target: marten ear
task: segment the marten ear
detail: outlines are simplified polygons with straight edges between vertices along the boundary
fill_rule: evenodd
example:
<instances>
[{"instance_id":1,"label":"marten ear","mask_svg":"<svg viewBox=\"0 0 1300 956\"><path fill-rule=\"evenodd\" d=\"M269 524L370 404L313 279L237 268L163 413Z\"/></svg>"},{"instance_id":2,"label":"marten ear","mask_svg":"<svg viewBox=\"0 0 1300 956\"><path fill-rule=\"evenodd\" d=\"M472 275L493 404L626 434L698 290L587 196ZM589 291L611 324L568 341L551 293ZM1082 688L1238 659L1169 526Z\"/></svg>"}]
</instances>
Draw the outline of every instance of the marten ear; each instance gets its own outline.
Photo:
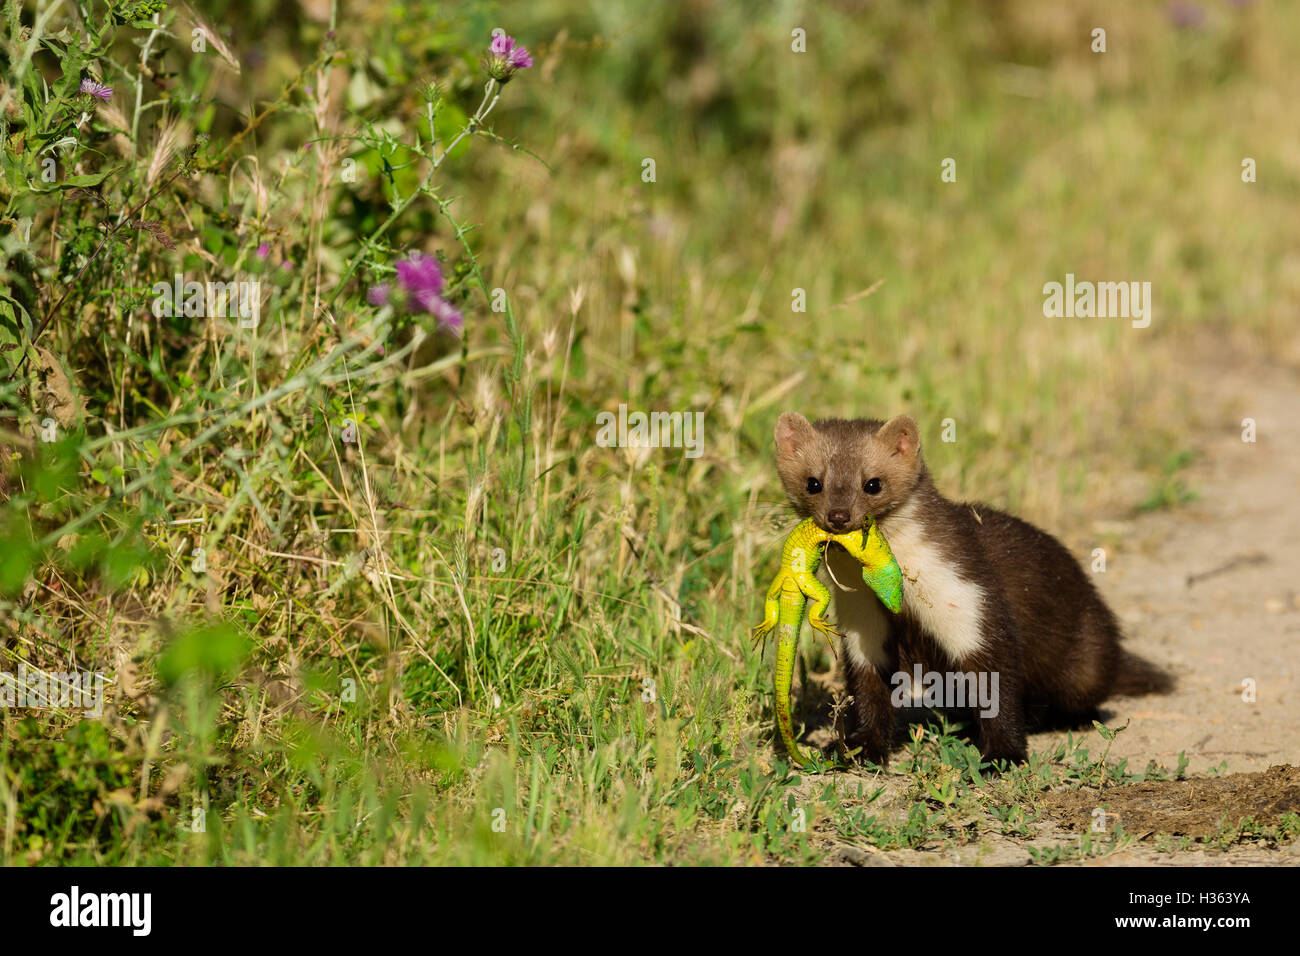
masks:
<instances>
[{"instance_id":1,"label":"marten ear","mask_svg":"<svg viewBox=\"0 0 1300 956\"><path fill-rule=\"evenodd\" d=\"M920 447L919 429L915 421L907 415L897 415L882 426L877 434L877 439L888 447L893 455L900 455L906 460L914 460L919 453Z\"/></svg>"},{"instance_id":2,"label":"marten ear","mask_svg":"<svg viewBox=\"0 0 1300 956\"><path fill-rule=\"evenodd\" d=\"M774 436L778 457L785 459L793 458L814 439L814 429L807 419L799 413L787 411L780 416L775 427Z\"/></svg>"}]
</instances>

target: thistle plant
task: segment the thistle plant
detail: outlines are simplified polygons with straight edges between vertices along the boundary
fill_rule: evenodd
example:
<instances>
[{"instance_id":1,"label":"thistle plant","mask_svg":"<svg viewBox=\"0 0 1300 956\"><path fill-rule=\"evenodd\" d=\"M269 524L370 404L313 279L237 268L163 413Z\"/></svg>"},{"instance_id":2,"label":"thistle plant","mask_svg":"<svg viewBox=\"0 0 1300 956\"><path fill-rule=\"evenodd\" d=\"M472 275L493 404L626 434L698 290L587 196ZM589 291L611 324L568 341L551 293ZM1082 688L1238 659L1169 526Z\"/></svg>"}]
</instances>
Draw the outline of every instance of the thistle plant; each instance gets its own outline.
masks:
<instances>
[{"instance_id":1,"label":"thistle plant","mask_svg":"<svg viewBox=\"0 0 1300 956\"><path fill-rule=\"evenodd\" d=\"M447 205L432 186L437 171L462 141L478 132L499 101L504 84L518 71L532 66L533 61L527 50L510 37L498 33L492 40L484 63L488 76L479 106L445 148L438 148L437 119L443 98L437 84L429 83L422 92L426 103L428 140L426 147L417 133L414 145L402 147L389 136L372 131L368 137L360 137L361 142L387 156L403 148L428 162L428 167L418 186L405 196L399 195L394 182L391 213L363 242L363 248L352 260L326 304L330 307L346 287L347 283L366 259L367 254L398 220L413 202L422 195L432 198L445 213ZM438 315L445 325L459 327L460 321L448 321L448 314ZM458 228L457 239L463 238Z\"/></svg>"}]
</instances>

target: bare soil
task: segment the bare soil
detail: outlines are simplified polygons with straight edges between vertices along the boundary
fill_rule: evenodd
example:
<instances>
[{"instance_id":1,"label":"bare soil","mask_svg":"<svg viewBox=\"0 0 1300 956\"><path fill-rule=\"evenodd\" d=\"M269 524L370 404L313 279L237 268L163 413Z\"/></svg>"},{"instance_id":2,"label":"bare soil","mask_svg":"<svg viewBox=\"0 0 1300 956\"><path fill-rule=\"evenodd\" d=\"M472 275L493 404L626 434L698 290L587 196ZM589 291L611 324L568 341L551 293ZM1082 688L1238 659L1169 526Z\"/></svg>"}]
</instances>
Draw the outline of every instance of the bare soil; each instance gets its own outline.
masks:
<instances>
[{"instance_id":1,"label":"bare soil","mask_svg":"<svg viewBox=\"0 0 1300 956\"><path fill-rule=\"evenodd\" d=\"M1276 766L1266 771L1177 781L1145 782L1101 790L1093 788L1051 793L1045 798L1043 812L1065 830L1081 831L1091 826L1095 808L1104 808L1109 825L1120 824L1128 834L1140 839L1160 834L1208 839L1249 819L1259 824L1278 825L1283 812L1300 813L1300 767Z\"/></svg>"}]
</instances>

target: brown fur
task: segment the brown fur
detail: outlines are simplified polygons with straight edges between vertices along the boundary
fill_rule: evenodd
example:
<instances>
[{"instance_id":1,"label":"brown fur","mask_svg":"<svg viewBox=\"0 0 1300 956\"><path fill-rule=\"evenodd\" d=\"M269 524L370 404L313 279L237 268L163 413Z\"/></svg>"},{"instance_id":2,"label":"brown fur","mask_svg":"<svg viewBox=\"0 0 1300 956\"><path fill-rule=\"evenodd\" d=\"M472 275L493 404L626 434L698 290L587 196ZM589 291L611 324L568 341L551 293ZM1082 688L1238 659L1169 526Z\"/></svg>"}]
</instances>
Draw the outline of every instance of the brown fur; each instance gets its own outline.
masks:
<instances>
[{"instance_id":1,"label":"brown fur","mask_svg":"<svg viewBox=\"0 0 1300 956\"><path fill-rule=\"evenodd\" d=\"M890 677L920 661L925 670L998 673L1000 714L987 719L968 712L980 750L989 759L1023 760L1026 755L1026 723L1084 725L1097 716L1097 705L1111 695L1165 692L1173 685L1170 676L1121 648L1119 624L1079 564L1057 539L1030 524L985 505L949 502L935 488L921 454L919 430L914 420L902 415L888 421L831 419L810 423L801 415L787 411L776 425L777 468L788 499L798 514L833 532L863 527L870 515L889 541L891 522L908 522L909 534L922 536L944 564L944 572L983 589L978 648L957 661L943 648L954 644L928 632L907 603L908 580L924 569L903 567L905 603L900 615L890 615L885 643L886 667L870 667L843 655L853 702L850 741L879 764L888 758L895 716L888 698ZM874 478L880 482L879 492L871 495L863 487ZM821 482L820 491L810 492L808 478Z\"/></svg>"}]
</instances>

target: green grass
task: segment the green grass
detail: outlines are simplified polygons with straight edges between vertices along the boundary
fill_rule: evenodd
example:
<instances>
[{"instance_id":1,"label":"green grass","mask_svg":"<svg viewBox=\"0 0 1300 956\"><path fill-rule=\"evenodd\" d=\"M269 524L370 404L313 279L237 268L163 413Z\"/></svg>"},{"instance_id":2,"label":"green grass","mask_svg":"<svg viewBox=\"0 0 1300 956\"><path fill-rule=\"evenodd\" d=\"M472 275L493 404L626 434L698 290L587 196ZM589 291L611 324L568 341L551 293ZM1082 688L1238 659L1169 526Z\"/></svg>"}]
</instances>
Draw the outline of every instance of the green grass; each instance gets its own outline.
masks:
<instances>
[{"instance_id":1,"label":"green grass","mask_svg":"<svg viewBox=\"0 0 1300 956\"><path fill-rule=\"evenodd\" d=\"M1033 793L1102 772L1071 743L1012 774L992 777L951 734L921 737L897 769L915 797L900 820L873 811L873 785L791 775L773 737L769 668L744 639L788 524L771 463L770 432L777 413L914 415L941 488L1011 508L1089 548L1092 519L1181 504L1186 343L1233 337L1260 354L1285 344L1300 293L1289 252L1300 173L1280 118L1295 99L1300 20L1286 4L1214 9L1204 31L1178 31L1162 12L1115 2L1048 14L1039 2L817 5L797 15L717 4L647 10L640 4L372 4L335 22L282 22L269 0L243 0L213 11L263 39L261 59L241 49L242 71L160 35L136 113L140 29L106 31L96 61L116 96L83 128L25 87L6 110L0 344L4 378L28 354L26 369L0 390L6 482L0 514L0 667L88 665L106 671L116 690L97 732L61 714L0 713L0 863L810 863L835 838L883 848L968 839L970 823L1019 834L1032 818ZM377 235L394 195L411 196L428 166L424 83L439 82L438 141L445 148L482 96L479 54L497 24L529 44L538 64L509 81L484 134L461 143L390 229ZM174 274L261 278L274 295L254 333L198 318L153 319L151 285ZM408 248L439 254L467 331L460 342L424 318L383 320L364 296ZM1153 282L1153 324L1042 317L1042 285L1065 276ZM598 447L595 414L618 407L705 412L703 456ZM99 190L40 192L40 152L63 136L59 180L111 170ZM104 229L167 182L139 217L164 223L178 249L131 229L94 256ZM150 175L162 116L175 118L194 145ZM59 58L41 49L21 75L57 83ZM39 422L58 411L60 443L33 442ZM1093 24L1108 25L1110 52L1087 51ZM29 354L33 333L66 291L65 304ZM6 76L19 74L21 43L7 39ZM1259 182L1240 182L1241 157L1257 158ZM807 29L809 53L790 53L792 27ZM358 161L358 183L339 180L344 157ZM957 159L957 183L939 181L944 157ZM357 445L339 441L345 417L358 423ZM790 313L792 289L806 291L807 313Z\"/></svg>"}]
</instances>

